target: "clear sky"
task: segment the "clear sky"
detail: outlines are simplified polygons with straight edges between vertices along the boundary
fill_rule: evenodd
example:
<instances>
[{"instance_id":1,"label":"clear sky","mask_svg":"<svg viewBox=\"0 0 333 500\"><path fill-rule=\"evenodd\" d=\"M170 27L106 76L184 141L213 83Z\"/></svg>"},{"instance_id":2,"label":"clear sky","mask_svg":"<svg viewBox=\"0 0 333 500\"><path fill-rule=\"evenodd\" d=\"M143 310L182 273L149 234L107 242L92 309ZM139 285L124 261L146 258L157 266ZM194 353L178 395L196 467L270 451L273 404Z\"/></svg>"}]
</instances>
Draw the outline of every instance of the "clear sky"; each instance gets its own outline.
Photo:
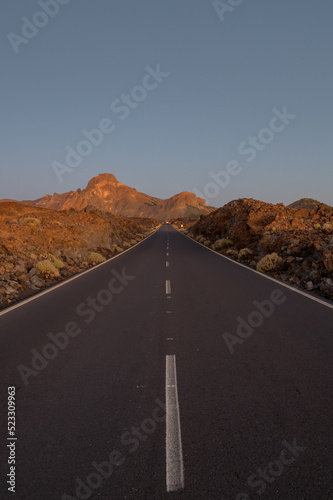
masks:
<instances>
[{"instance_id":1,"label":"clear sky","mask_svg":"<svg viewBox=\"0 0 333 500\"><path fill-rule=\"evenodd\" d=\"M265 201L289 203L303 197L312 197L333 205L333 71L332 67L333 33L333 0L227 0L217 9L211 0L57 0L3 0L1 7L0 29L1 33L1 171L0 198L34 199L48 193L63 192L85 187L90 178L104 172L113 173L121 182L153 196L167 198L181 191L197 191L206 195L210 204L220 206L235 198L251 197ZM98 128L102 123L105 131L94 136L95 146L81 132ZM76 157L77 166L73 168L73 155L66 159L67 147L76 149L80 143L82 155ZM219 173L219 179L228 180L219 186L212 178L211 172ZM280 112L293 117L272 120ZM233 170L229 181L221 171Z\"/></svg>"}]
</instances>

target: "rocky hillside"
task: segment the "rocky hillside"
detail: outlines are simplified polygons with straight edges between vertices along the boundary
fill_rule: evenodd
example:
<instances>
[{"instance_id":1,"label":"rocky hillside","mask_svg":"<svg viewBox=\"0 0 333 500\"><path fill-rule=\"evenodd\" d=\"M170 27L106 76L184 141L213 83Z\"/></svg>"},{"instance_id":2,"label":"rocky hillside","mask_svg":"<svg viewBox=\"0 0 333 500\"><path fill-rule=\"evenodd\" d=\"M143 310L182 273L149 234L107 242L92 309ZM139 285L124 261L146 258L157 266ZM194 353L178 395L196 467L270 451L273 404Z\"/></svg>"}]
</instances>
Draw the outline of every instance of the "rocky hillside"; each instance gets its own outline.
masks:
<instances>
[{"instance_id":1,"label":"rocky hillside","mask_svg":"<svg viewBox=\"0 0 333 500\"><path fill-rule=\"evenodd\" d=\"M316 200L308 198L303 198L287 206L290 208L293 208L298 210L303 208L309 211L320 208L320 206L324 206L326 208L333 208Z\"/></svg>"},{"instance_id":2,"label":"rocky hillside","mask_svg":"<svg viewBox=\"0 0 333 500\"><path fill-rule=\"evenodd\" d=\"M190 228L190 235L208 246L212 246L215 250L246 263L264 272L269 272L275 276L307 290L316 292L328 299L333 300L333 209L323 204L309 210L304 208L298 209L286 207L282 204L275 205L251 199L240 199L231 202L207 216L203 216Z\"/></svg>"},{"instance_id":3,"label":"rocky hillside","mask_svg":"<svg viewBox=\"0 0 333 500\"><path fill-rule=\"evenodd\" d=\"M22 204L10 202L0 203L0 307L7 306L17 299L25 297L51 284L64 279L112 256L135 244L147 235L152 230L159 225L159 221L150 219L130 218L123 218L104 213L92 207L88 207L79 212L72 209L59 212L52 210L26 206Z\"/></svg>"},{"instance_id":4,"label":"rocky hillside","mask_svg":"<svg viewBox=\"0 0 333 500\"><path fill-rule=\"evenodd\" d=\"M163 220L180 217L190 217L197 218L202 214L209 214L215 207L207 207L204 199L198 198L195 194L187 192L183 192L165 200L149 196L121 183L111 174L105 173L91 179L86 188L61 194L48 195L36 200L22 202L33 206L58 210L62 210L72 208L80 210L90 205L94 206L98 209L118 215L129 217L145 217Z\"/></svg>"}]
</instances>

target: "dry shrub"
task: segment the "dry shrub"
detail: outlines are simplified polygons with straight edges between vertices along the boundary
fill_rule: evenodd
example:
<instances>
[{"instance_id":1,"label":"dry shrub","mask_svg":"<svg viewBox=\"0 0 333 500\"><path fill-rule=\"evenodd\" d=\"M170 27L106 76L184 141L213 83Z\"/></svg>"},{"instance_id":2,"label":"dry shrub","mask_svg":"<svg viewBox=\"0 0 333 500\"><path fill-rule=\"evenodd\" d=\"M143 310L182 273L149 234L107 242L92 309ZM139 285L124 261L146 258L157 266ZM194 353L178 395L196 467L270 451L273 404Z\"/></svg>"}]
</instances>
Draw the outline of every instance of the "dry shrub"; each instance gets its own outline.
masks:
<instances>
[{"instance_id":1,"label":"dry shrub","mask_svg":"<svg viewBox=\"0 0 333 500\"><path fill-rule=\"evenodd\" d=\"M275 252L271 254L268 254L261 259L257 264L257 270L264 273L267 272L273 272L277 270L280 266L282 262L282 258Z\"/></svg>"}]
</instances>

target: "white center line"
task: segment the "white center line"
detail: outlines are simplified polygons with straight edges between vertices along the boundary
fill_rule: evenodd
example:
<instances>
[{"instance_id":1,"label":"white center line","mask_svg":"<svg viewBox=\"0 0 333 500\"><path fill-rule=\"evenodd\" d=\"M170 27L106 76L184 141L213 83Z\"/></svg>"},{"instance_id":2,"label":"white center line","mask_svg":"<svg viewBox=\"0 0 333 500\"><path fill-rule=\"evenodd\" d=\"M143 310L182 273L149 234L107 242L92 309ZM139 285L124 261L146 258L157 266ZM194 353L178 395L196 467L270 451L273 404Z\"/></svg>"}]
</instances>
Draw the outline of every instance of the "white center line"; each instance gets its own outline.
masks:
<instances>
[{"instance_id":1,"label":"white center line","mask_svg":"<svg viewBox=\"0 0 333 500\"><path fill-rule=\"evenodd\" d=\"M167 252L166 255L169 256L169 252Z\"/></svg>"},{"instance_id":2,"label":"white center line","mask_svg":"<svg viewBox=\"0 0 333 500\"><path fill-rule=\"evenodd\" d=\"M166 261L166 267L169 267L169 261Z\"/></svg>"},{"instance_id":3,"label":"white center line","mask_svg":"<svg viewBox=\"0 0 333 500\"><path fill-rule=\"evenodd\" d=\"M171 294L171 284L170 280L166 280L166 293L167 295Z\"/></svg>"},{"instance_id":4,"label":"white center line","mask_svg":"<svg viewBox=\"0 0 333 500\"><path fill-rule=\"evenodd\" d=\"M177 383L176 366L176 359L175 355L167 355L166 358L166 482L167 492L177 491L184 488L184 471L182 447L181 436L181 430Z\"/></svg>"}]
</instances>

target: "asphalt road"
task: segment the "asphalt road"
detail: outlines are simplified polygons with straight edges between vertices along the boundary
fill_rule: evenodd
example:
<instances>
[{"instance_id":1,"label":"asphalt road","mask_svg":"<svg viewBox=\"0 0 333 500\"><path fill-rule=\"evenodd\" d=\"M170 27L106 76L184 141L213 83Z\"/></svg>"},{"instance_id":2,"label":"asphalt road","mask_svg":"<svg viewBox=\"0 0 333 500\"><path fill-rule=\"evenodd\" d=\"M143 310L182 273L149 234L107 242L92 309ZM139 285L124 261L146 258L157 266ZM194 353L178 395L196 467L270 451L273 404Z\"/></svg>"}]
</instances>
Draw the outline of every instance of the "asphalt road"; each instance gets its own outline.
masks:
<instances>
[{"instance_id":1,"label":"asphalt road","mask_svg":"<svg viewBox=\"0 0 333 500\"><path fill-rule=\"evenodd\" d=\"M219 256L176 231L169 225L163 225L157 232L132 249L51 291L0 316L1 444L1 473L0 498L39 500L66 499L218 499L222 500L269 499L333 499L333 379L332 375L333 355L332 307L313 300ZM9 436L7 429L7 387L15 387L15 436ZM9 470L8 457L15 459L15 493L8 491Z\"/></svg>"}]
</instances>

